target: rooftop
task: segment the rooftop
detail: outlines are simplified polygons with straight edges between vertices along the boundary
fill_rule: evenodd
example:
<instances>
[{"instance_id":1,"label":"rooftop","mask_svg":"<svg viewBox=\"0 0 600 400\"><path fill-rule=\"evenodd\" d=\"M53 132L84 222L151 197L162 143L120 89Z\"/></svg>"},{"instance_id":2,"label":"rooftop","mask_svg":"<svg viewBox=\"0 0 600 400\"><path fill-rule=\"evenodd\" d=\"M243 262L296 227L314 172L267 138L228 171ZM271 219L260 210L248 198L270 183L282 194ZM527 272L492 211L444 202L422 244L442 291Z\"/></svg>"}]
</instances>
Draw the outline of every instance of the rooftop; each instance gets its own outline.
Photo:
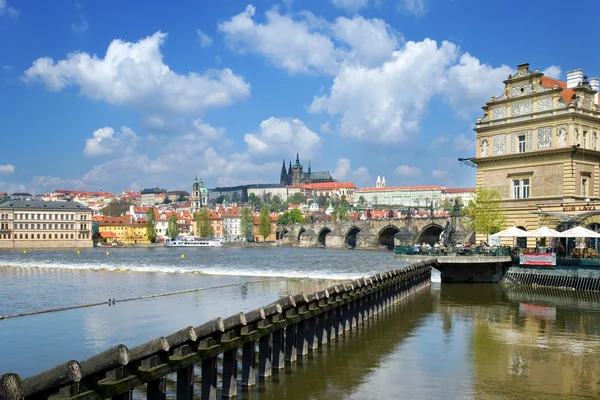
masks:
<instances>
[{"instance_id":1,"label":"rooftop","mask_svg":"<svg viewBox=\"0 0 600 400\"><path fill-rule=\"evenodd\" d=\"M26 209L47 210L69 210L92 211L89 207L76 202L41 201L14 200L10 200L0 205L0 209L17 209L22 210Z\"/></svg>"}]
</instances>

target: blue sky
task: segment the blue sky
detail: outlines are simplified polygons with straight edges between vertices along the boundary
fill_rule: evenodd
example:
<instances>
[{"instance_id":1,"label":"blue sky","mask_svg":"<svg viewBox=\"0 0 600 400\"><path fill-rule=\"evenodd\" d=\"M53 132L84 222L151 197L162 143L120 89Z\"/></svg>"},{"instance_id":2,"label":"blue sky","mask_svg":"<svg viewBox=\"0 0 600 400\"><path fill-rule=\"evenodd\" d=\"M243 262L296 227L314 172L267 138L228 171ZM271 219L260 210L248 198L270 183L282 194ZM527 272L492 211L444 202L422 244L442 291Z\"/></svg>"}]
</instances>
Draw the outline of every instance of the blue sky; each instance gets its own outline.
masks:
<instances>
[{"instance_id":1,"label":"blue sky","mask_svg":"<svg viewBox=\"0 0 600 400\"><path fill-rule=\"evenodd\" d=\"M306 169L310 158L313 171L330 170L339 181L353 181L360 187L373 185L377 175L385 175L388 185L442 184L451 187L474 186L474 170L456 162L456 158L475 155L473 126L486 100L502 91L503 80L525 61L551 76L564 79L566 70L581 68L591 77L600 75L600 62L593 43L598 31L595 23L576 18L565 24L566 13L594 14L598 6L592 1L579 2L576 12L559 1L503 3L472 0L296 0L244 2L240 1L180 1L173 4L155 1L68 1L0 0L0 129L3 145L0 151L0 191L41 193L57 189L106 190L115 192L158 186L170 189L188 189L196 172L208 186L278 182L282 159L294 158L297 150Z\"/></svg>"}]
</instances>

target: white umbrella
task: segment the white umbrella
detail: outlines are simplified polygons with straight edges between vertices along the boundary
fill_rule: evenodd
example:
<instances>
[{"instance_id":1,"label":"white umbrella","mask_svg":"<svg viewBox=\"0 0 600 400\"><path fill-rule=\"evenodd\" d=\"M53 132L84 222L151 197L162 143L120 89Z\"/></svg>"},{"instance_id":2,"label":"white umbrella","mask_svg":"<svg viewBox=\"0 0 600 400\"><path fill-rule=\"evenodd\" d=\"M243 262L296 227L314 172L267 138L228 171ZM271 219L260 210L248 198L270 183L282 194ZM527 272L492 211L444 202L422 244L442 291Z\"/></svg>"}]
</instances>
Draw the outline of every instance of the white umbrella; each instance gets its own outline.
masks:
<instances>
[{"instance_id":1,"label":"white umbrella","mask_svg":"<svg viewBox=\"0 0 600 400\"><path fill-rule=\"evenodd\" d=\"M522 237L526 236L527 232L519 228L515 227L511 227L504 230L503 230L491 235L491 236L498 237Z\"/></svg>"},{"instance_id":2,"label":"white umbrella","mask_svg":"<svg viewBox=\"0 0 600 400\"><path fill-rule=\"evenodd\" d=\"M600 238L600 233L595 232L581 226L577 226L579 227L572 228L566 231L561 232L559 236L561 237L582 238Z\"/></svg>"},{"instance_id":3,"label":"white umbrella","mask_svg":"<svg viewBox=\"0 0 600 400\"><path fill-rule=\"evenodd\" d=\"M526 232L527 233L523 236L530 237L557 237L561 236L561 233L553 229L543 226L535 230Z\"/></svg>"}]
</instances>

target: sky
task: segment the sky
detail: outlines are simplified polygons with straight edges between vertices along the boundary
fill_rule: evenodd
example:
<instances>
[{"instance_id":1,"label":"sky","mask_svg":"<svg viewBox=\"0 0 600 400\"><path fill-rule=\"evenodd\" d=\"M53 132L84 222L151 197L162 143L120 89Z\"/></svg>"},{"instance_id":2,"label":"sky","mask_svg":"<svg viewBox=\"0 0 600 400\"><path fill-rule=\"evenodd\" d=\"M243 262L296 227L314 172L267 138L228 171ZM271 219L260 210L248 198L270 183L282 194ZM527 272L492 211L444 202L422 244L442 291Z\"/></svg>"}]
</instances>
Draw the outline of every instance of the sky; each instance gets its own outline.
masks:
<instances>
[{"instance_id":1,"label":"sky","mask_svg":"<svg viewBox=\"0 0 600 400\"><path fill-rule=\"evenodd\" d=\"M354 182L357 187L373 187L378 175L385 176L388 185L445 185L449 187L475 187L475 169L460 164L456 158L475 156L475 123L486 100L503 92L503 82L522 62L564 81L566 71L581 68L591 77L600 75L600 63L595 45L598 29L592 19L574 19L564 25L565 14L597 12L595 1L579 1L576 11L561 1L485 2L478 0L357 0L207 1L74 1L0 0L0 191L42 193L60 189L120 192L158 186L169 190L190 190L195 174L209 187L254 183L279 183L282 160L295 160L297 151L306 172L309 160L313 171L330 171L336 180Z\"/></svg>"}]
</instances>

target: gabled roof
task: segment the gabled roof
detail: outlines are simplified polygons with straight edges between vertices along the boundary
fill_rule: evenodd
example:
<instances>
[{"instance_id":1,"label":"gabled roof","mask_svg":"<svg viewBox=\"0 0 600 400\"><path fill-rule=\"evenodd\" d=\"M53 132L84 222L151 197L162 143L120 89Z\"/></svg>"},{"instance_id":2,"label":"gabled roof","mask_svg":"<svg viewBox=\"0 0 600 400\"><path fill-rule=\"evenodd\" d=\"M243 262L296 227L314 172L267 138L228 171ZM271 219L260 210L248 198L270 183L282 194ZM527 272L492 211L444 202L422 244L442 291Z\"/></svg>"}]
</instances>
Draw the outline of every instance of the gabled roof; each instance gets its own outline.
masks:
<instances>
[{"instance_id":1,"label":"gabled roof","mask_svg":"<svg viewBox=\"0 0 600 400\"><path fill-rule=\"evenodd\" d=\"M562 89L561 92L561 96L567 104L574 99L575 95L575 91L573 89L567 88L567 84L563 81L545 76L541 76L541 83L542 87L552 89L555 85Z\"/></svg>"}]
</instances>

